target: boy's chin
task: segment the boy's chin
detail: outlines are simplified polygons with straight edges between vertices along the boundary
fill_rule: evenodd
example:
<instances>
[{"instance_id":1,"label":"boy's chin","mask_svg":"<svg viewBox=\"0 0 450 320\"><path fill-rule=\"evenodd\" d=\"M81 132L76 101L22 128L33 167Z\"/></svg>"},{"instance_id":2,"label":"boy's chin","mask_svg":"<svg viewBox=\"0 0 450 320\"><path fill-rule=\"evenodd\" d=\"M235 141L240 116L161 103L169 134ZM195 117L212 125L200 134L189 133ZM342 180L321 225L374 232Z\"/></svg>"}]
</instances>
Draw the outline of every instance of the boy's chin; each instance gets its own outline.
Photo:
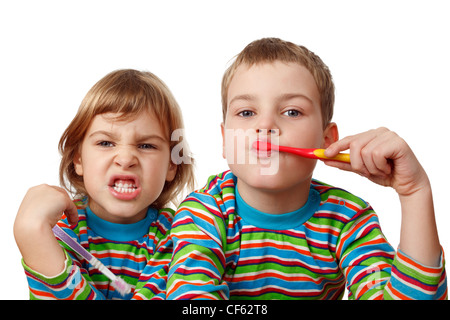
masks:
<instances>
[{"instance_id":1,"label":"boy's chin","mask_svg":"<svg viewBox=\"0 0 450 320\"><path fill-rule=\"evenodd\" d=\"M304 172L301 170L284 170L278 167L274 167L257 165L228 165L233 173L240 181L248 186L248 187L261 190L269 191L285 190L285 189L303 182L307 184L310 184L312 173L309 169Z\"/></svg>"}]
</instances>

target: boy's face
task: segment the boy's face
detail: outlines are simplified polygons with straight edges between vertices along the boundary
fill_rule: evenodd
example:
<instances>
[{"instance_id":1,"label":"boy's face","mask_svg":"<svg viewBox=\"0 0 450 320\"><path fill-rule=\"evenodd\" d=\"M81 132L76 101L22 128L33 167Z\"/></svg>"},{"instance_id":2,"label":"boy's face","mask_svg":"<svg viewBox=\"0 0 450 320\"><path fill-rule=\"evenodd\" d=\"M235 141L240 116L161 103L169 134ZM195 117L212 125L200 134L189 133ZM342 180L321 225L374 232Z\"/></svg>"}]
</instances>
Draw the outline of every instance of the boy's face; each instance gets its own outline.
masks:
<instances>
[{"instance_id":1,"label":"boy's face","mask_svg":"<svg viewBox=\"0 0 450 320\"><path fill-rule=\"evenodd\" d=\"M158 198L164 186L165 182L173 180L176 172L176 166L170 162L170 148L165 133L154 115L144 112L134 119L129 121L121 121L114 118L117 114L108 114L97 115L93 120L83 140L79 155L74 160L75 168L78 175L83 176L84 184L89 196L91 210L98 216L105 220L116 223L133 223L145 218L148 206Z\"/></svg>"},{"instance_id":2,"label":"boy's face","mask_svg":"<svg viewBox=\"0 0 450 320\"><path fill-rule=\"evenodd\" d=\"M301 148L314 148L325 147L337 139L337 129L333 123L323 130L319 93L313 77L307 69L295 63L285 63L277 61L273 63L256 64L250 67L243 65L238 67L228 89L228 105L225 122L222 126L224 149L224 155L232 171L238 178L238 185L240 193L265 190L273 192L287 190L292 192L309 190L309 186L316 161L285 153L271 152L257 152L252 146L255 140L270 141L275 144Z\"/></svg>"}]
</instances>

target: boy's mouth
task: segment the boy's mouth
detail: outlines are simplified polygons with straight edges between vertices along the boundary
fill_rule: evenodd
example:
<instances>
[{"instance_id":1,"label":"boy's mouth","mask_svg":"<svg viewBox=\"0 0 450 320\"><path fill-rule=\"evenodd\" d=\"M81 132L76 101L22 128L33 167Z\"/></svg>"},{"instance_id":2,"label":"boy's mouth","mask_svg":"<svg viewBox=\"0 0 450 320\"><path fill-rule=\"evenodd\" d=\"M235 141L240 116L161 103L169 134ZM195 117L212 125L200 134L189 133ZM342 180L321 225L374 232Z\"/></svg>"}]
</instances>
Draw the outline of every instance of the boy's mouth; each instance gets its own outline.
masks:
<instances>
[{"instance_id":1,"label":"boy's mouth","mask_svg":"<svg viewBox=\"0 0 450 320\"><path fill-rule=\"evenodd\" d=\"M251 144L251 150L256 154L258 158L265 159L270 158L274 152L278 152L278 148L271 149L273 148L268 147L268 144L270 144L270 140L264 139L258 139Z\"/></svg>"}]
</instances>

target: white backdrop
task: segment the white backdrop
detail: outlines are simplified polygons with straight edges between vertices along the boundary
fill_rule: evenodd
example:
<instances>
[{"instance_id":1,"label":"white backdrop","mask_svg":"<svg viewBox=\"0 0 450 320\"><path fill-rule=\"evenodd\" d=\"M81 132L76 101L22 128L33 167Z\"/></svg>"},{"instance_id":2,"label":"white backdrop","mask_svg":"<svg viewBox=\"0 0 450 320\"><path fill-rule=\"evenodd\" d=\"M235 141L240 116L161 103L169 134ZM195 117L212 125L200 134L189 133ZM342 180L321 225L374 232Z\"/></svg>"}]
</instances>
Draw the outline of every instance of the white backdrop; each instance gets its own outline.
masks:
<instances>
[{"instance_id":1,"label":"white backdrop","mask_svg":"<svg viewBox=\"0 0 450 320\"><path fill-rule=\"evenodd\" d=\"M0 129L2 182L2 219L0 234L2 245L0 272L3 278L0 299L28 299L27 285L12 232L13 222L21 200L29 187L41 183L58 184L59 156L56 143L74 115L82 99L91 86L110 71L121 68L133 68L150 71L162 78L173 92L184 112L187 137L197 162L197 186L203 185L208 176L228 169L221 155L221 122L220 83L222 75L230 60L249 42L262 37L273 36L304 45L319 55L331 69L337 90L334 121L338 123L341 137L381 126L389 127L406 139L429 174L434 191L436 213L441 242L445 250L450 250L449 216L446 201L445 182L450 178L446 164L450 155L449 148L441 143L448 131L450 55L449 34L450 26L448 1L429 0L415 1L361 1L241 0L213 1L201 0L179 1L1 1L0 6L0 92L1 98ZM399 244L400 210L396 194L390 189L377 186L359 176L318 165L315 178L347 189L369 201L378 213L384 233L395 248Z\"/></svg>"}]
</instances>

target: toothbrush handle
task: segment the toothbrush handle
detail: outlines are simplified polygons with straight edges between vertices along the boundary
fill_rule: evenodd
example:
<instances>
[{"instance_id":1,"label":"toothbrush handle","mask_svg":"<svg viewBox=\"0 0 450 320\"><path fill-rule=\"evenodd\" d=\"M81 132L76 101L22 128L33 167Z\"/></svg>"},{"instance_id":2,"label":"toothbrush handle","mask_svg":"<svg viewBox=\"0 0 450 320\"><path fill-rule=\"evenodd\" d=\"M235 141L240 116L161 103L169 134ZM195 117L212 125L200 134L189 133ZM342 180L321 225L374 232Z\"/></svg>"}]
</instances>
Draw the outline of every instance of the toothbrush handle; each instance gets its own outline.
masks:
<instances>
[{"instance_id":1,"label":"toothbrush handle","mask_svg":"<svg viewBox=\"0 0 450 320\"><path fill-rule=\"evenodd\" d=\"M89 261L93 258L94 258L89 252L76 241L71 238L62 228L57 225L55 225L52 230L53 230L53 233L57 236L72 249L80 255L84 257L87 261Z\"/></svg>"},{"instance_id":2,"label":"toothbrush handle","mask_svg":"<svg viewBox=\"0 0 450 320\"><path fill-rule=\"evenodd\" d=\"M325 149L315 148L311 149L305 148L298 148L283 146L277 146L271 145L271 149L278 150L283 152L287 152L298 155L304 157L314 159L329 160L333 160L343 162L350 163L350 154L346 153L340 153L334 157L330 158L324 155Z\"/></svg>"},{"instance_id":3,"label":"toothbrush handle","mask_svg":"<svg viewBox=\"0 0 450 320\"><path fill-rule=\"evenodd\" d=\"M316 149L312 152L318 157L316 158L327 160L333 160L343 162L350 163L350 154L346 153L340 153L338 154L334 157L330 158L325 156L324 151L325 153L325 149Z\"/></svg>"},{"instance_id":4,"label":"toothbrush handle","mask_svg":"<svg viewBox=\"0 0 450 320\"><path fill-rule=\"evenodd\" d=\"M58 237L71 248L86 259L89 263L100 271L112 281L116 281L116 276L102 263L77 242L72 239L64 230L57 225L55 225L53 229L54 234Z\"/></svg>"}]
</instances>

